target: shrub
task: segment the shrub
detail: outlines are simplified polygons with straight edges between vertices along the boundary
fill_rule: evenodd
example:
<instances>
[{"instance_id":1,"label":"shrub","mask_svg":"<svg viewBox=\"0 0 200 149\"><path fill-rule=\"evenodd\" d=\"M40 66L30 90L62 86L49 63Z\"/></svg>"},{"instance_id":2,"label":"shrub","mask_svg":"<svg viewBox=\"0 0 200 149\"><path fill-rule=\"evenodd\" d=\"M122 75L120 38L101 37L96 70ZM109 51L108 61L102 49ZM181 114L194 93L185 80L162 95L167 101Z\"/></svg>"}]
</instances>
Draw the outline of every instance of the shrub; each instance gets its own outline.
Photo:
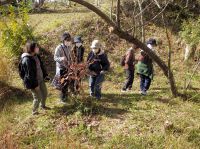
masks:
<instances>
[{"instance_id":1,"label":"shrub","mask_svg":"<svg viewBox=\"0 0 200 149\"><path fill-rule=\"evenodd\" d=\"M188 44L192 45L196 45L199 44L200 38L200 18L196 21L192 20L188 21L185 21L182 25L182 31L180 33L181 38Z\"/></svg>"},{"instance_id":2,"label":"shrub","mask_svg":"<svg viewBox=\"0 0 200 149\"><path fill-rule=\"evenodd\" d=\"M21 51L22 47L28 39L33 39L33 30L28 24L29 17L28 13L29 11L29 7L26 5L22 3L17 7L17 8L11 5L5 8L6 7L3 7L1 8L2 12L2 16L0 20L0 49L3 51L0 51L1 52L6 52L6 54L11 54L11 56L15 56L19 54Z\"/></svg>"}]
</instances>

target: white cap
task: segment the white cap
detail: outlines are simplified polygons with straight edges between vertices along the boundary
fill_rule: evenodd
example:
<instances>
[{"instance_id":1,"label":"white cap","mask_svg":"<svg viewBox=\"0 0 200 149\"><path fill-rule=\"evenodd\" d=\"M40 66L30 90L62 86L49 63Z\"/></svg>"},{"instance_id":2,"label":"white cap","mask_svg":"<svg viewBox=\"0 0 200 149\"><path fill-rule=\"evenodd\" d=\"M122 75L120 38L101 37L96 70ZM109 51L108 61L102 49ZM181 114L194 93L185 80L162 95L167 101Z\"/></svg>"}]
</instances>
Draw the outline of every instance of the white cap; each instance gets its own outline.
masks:
<instances>
[{"instance_id":1,"label":"white cap","mask_svg":"<svg viewBox=\"0 0 200 149\"><path fill-rule=\"evenodd\" d=\"M102 46L99 40L93 40L91 47L93 49L98 49L102 48Z\"/></svg>"}]
</instances>

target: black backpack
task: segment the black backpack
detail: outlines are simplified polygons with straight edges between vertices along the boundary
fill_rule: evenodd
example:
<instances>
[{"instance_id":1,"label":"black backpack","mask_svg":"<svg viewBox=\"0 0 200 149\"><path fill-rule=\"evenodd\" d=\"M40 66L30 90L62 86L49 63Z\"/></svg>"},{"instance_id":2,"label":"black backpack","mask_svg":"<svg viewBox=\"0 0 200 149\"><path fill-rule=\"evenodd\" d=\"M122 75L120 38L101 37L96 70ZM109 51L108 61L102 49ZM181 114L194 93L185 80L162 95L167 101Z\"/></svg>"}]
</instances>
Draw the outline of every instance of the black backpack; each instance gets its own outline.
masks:
<instances>
[{"instance_id":1,"label":"black backpack","mask_svg":"<svg viewBox=\"0 0 200 149\"><path fill-rule=\"evenodd\" d=\"M22 57L18 65L18 69L19 75L22 80L24 80L25 74L25 73L22 62L23 58Z\"/></svg>"},{"instance_id":2,"label":"black backpack","mask_svg":"<svg viewBox=\"0 0 200 149\"><path fill-rule=\"evenodd\" d=\"M120 64L121 66L125 66L125 62L126 56L125 55L121 57Z\"/></svg>"}]
</instances>

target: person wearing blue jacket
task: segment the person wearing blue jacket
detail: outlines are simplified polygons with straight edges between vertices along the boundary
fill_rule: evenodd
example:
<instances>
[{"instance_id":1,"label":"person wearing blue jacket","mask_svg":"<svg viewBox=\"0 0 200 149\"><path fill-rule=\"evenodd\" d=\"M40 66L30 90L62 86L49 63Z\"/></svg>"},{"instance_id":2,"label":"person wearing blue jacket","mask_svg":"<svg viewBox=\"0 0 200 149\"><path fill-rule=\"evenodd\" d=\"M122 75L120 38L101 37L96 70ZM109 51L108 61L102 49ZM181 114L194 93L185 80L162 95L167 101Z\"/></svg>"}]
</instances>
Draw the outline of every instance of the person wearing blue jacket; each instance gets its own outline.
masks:
<instances>
[{"instance_id":1,"label":"person wearing blue jacket","mask_svg":"<svg viewBox=\"0 0 200 149\"><path fill-rule=\"evenodd\" d=\"M102 84L104 80L105 74L105 72L109 70L110 66L110 63L107 56L103 50L102 49L102 45L99 40L94 40L92 43L91 47L92 51L89 54L87 60L89 64L89 69L92 73L92 74L89 79L90 95L91 96L97 98L97 99L101 99L101 92Z\"/></svg>"}]
</instances>

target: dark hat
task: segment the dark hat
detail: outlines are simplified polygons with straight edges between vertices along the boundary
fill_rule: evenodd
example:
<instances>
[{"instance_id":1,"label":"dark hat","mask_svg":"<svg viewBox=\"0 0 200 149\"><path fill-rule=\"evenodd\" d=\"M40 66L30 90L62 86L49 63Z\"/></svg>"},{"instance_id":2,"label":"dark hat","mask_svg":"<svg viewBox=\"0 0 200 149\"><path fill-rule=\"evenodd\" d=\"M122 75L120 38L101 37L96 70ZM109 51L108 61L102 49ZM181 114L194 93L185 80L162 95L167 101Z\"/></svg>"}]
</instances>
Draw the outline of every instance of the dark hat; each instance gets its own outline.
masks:
<instances>
[{"instance_id":1,"label":"dark hat","mask_svg":"<svg viewBox=\"0 0 200 149\"><path fill-rule=\"evenodd\" d=\"M75 36L74 39L74 43L79 43L83 42L81 36Z\"/></svg>"},{"instance_id":2,"label":"dark hat","mask_svg":"<svg viewBox=\"0 0 200 149\"><path fill-rule=\"evenodd\" d=\"M64 32L61 38L62 42L63 41L67 39L71 39L71 37L70 33L66 32Z\"/></svg>"},{"instance_id":3,"label":"dark hat","mask_svg":"<svg viewBox=\"0 0 200 149\"><path fill-rule=\"evenodd\" d=\"M157 41L155 39L151 38L147 41L147 44L156 45L157 45Z\"/></svg>"}]
</instances>

